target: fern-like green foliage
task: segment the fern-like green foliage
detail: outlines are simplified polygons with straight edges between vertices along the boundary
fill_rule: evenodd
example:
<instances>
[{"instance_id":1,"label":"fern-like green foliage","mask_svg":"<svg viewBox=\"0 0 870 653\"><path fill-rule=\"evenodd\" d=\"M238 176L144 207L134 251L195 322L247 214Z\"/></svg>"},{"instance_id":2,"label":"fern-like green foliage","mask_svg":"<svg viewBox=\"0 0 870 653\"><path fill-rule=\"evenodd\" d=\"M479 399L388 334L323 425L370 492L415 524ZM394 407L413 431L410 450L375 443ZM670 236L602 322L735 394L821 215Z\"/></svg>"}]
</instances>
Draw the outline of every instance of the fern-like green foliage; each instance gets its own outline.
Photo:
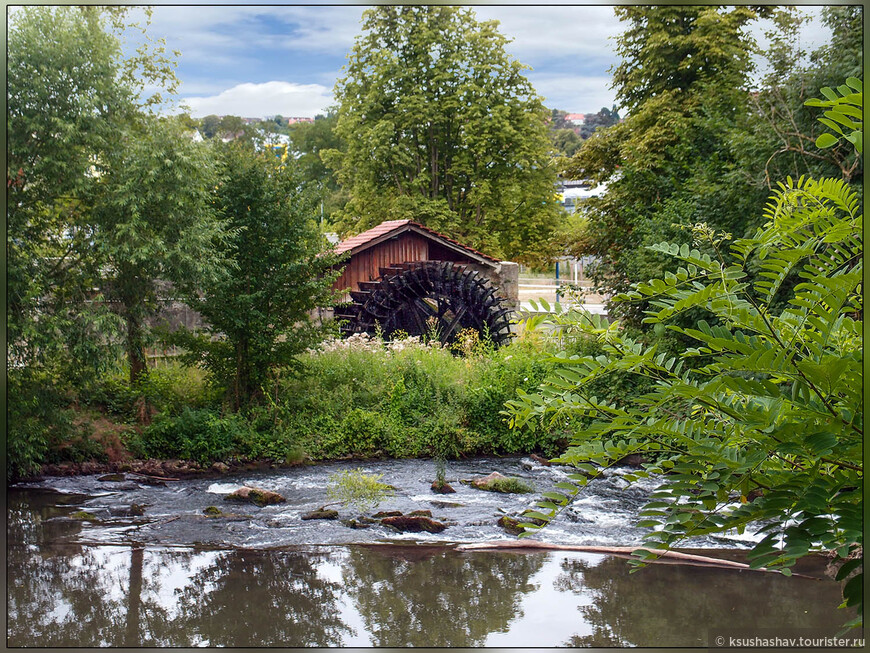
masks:
<instances>
[{"instance_id":1,"label":"fern-like green foliage","mask_svg":"<svg viewBox=\"0 0 870 653\"><path fill-rule=\"evenodd\" d=\"M513 427L532 421L583 424L577 417L595 418L591 426L578 428L560 461L577 467L571 481L541 502L533 517L548 522L596 475L628 454L643 453L653 461L627 480L654 475L662 481L641 513L640 527L649 527L645 549L634 553L642 562L688 537L744 529L751 524L763 537L750 554L752 566L778 568L787 576L795 561L813 551L831 551L844 560L844 605L857 607L859 616L850 625L862 624L862 572L862 561L855 559L863 549L863 264L863 229L860 202L849 185L839 180L802 178L781 183L766 208L767 223L755 235L732 243L730 260L719 249L724 237L699 224L694 231L706 238L711 256L685 245L662 243L651 248L680 260L683 266L664 278L637 284L618 301L649 300L646 323L678 332L696 344L676 356L623 335L618 326L577 312L555 316L557 330L583 332L603 341L604 356L554 356L560 367L534 394L521 394L507 405ZM624 371L651 379L653 388L628 407L605 402L587 392L590 383ZM687 329L668 322L688 309L705 311L707 318ZM783 281L796 275L799 283L786 292ZM523 523L528 533L543 526Z\"/></svg>"},{"instance_id":2,"label":"fern-like green foliage","mask_svg":"<svg viewBox=\"0 0 870 653\"><path fill-rule=\"evenodd\" d=\"M819 89L826 99L812 98L806 101L804 105L827 108L823 117L817 119L840 136L829 133L823 133L816 140L817 147L822 148L832 147L844 138L852 144L858 153L862 153L863 145L863 100L862 83L860 79L849 77L844 85L839 86L836 90L826 87Z\"/></svg>"}]
</instances>

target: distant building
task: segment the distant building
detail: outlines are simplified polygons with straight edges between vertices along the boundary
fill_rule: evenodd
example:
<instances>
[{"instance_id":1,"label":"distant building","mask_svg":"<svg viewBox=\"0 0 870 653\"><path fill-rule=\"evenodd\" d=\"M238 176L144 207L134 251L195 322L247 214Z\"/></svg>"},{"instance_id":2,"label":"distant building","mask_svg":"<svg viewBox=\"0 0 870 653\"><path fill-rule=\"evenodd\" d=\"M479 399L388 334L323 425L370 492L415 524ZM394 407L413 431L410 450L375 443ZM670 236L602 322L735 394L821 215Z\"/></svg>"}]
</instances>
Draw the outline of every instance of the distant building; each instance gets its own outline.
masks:
<instances>
[{"instance_id":1,"label":"distant building","mask_svg":"<svg viewBox=\"0 0 870 653\"><path fill-rule=\"evenodd\" d=\"M306 117L291 117L287 119L287 125L291 125L299 123L313 123L315 119Z\"/></svg>"},{"instance_id":2,"label":"distant building","mask_svg":"<svg viewBox=\"0 0 870 653\"><path fill-rule=\"evenodd\" d=\"M595 185L593 181L589 180L563 180L558 183L557 195L563 207L570 212L574 212L579 200L600 196L606 192L607 184L603 183Z\"/></svg>"},{"instance_id":3,"label":"distant building","mask_svg":"<svg viewBox=\"0 0 870 653\"><path fill-rule=\"evenodd\" d=\"M565 115L565 120L576 126L579 126L583 124L585 119L585 114L577 113L570 113Z\"/></svg>"}]
</instances>

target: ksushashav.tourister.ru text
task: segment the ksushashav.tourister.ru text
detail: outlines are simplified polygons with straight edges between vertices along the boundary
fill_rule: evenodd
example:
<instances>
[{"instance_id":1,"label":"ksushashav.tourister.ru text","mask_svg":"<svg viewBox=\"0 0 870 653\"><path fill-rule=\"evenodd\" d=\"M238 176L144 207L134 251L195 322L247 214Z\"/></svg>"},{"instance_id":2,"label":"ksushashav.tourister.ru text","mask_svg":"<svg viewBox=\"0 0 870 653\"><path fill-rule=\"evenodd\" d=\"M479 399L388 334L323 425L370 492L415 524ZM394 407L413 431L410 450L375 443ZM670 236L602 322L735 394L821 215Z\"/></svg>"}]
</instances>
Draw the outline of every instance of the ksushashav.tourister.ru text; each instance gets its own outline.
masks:
<instances>
[{"instance_id":1,"label":"ksushashav.tourister.ru text","mask_svg":"<svg viewBox=\"0 0 870 653\"><path fill-rule=\"evenodd\" d=\"M768 637L755 636L743 637L731 636L727 637L719 636L714 639L716 646L739 647L858 647L864 648L864 638L836 637L782 637L778 636Z\"/></svg>"}]
</instances>

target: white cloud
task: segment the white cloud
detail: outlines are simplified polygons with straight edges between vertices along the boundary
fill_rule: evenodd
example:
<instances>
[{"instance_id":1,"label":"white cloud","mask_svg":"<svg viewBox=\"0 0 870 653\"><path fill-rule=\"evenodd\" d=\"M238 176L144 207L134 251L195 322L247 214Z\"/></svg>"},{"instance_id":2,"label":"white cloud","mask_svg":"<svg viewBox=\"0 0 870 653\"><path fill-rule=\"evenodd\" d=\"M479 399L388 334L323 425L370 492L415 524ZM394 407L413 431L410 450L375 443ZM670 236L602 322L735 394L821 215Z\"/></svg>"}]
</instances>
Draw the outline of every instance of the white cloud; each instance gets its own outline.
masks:
<instances>
[{"instance_id":1,"label":"white cloud","mask_svg":"<svg viewBox=\"0 0 870 653\"><path fill-rule=\"evenodd\" d=\"M581 113L593 113L604 107L610 108L614 102L614 92L608 88L612 79L608 76L560 74L542 74L530 73L528 77L538 94L545 98L544 103L548 108Z\"/></svg>"},{"instance_id":2,"label":"white cloud","mask_svg":"<svg viewBox=\"0 0 870 653\"><path fill-rule=\"evenodd\" d=\"M614 44L610 37L621 32L621 25L611 6L479 6L474 8L479 20L499 20L499 32L514 40L508 47L510 52L524 63L531 63L525 59L563 57L577 57L580 62L585 59L608 60L615 58Z\"/></svg>"},{"instance_id":3,"label":"white cloud","mask_svg":"<svg viewBox=\"0 0 870 653\"><path fill-rule=\"evenodd\" d=\"M323 113L332 102L331 90L324 86L316 84L300 84L278 81L271 81L262 84L244 83L225 90L215 95L204 97L188 97L183 99L183 103L189 106L193 117L202 117L209 114L224 115L236 115L244 117L260 117L279 114L286 116L313 117L319 113Z\"/></svg>"}]
</instances>

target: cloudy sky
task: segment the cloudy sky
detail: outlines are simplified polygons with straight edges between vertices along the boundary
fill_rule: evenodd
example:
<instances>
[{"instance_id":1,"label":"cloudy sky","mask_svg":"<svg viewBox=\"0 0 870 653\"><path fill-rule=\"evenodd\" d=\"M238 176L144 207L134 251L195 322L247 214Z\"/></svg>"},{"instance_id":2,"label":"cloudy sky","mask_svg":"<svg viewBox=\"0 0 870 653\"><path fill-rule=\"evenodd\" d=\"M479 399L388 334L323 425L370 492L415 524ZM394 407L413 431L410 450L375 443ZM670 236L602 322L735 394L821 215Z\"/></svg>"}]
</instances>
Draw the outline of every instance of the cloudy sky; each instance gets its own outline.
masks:
<instances>
[{"instance_id":1,"label":"cloudy sky","mask_svg":"<svg viewBox=\"0 0 870 653\"><path fill-rule=\"evenodd\" d=\"M332 104L332 90L354 40L360 31L360 17L365 8L358 4L322 6L242 6L238 5L174 6L156 4L149 32L152 36L165 38L169 47L181 51L178 74L183 83L179 93L195 118L210 114L261 117L277 114L314 117ZM616 62L613 37L622 31L611 6L500 6L474 6L478 19L497 19L502 33L513 40L508 49L511 55L532 68L527 75L547 106L577 113L593 112L613 104L615 94L610 90L608 69ZM824 30L817 22L807 30L807 44L816 47L825 40Z\"/></svg>"}]
</instances>

